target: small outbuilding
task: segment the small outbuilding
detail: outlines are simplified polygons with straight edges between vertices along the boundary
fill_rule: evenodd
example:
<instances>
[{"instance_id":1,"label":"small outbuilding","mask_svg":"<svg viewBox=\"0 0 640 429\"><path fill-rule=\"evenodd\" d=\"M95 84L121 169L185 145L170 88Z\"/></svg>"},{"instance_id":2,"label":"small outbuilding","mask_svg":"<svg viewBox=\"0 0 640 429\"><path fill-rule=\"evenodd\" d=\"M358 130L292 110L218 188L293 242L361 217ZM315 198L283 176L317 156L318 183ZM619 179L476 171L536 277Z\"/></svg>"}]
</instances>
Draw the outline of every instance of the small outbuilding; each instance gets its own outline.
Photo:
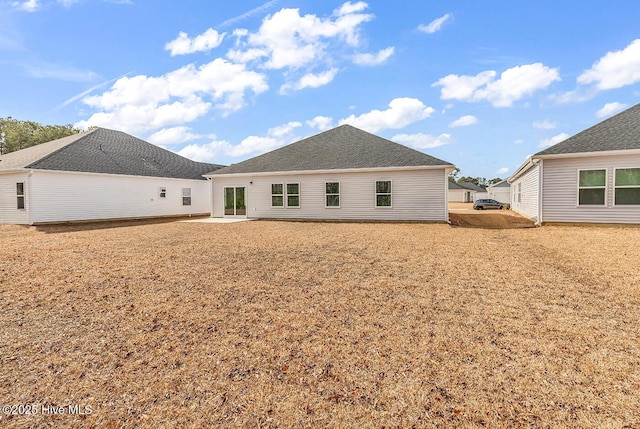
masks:
<instances>
[{"instance_id":1,"label":"small outbuilding","mask_svg":"<svg viewBox=\"0 0 640 429\"><path fill-rule=\"evenodd\" d=\"M481 198L487 198L487 192L485 188L474 183L470 182L456 182L452 180L449 180L448 185L448 194L449 202L453 202L472 203Z\"/></svg>"},{"instance_id":2,"label":"small outbuilding","mask_svg":"<svg viewBox=\"0 0 640 429\"><path fill-rule=\"evenodd\" d=\"M218 165L195 162L123 132L100 128L95 129L0 156L0 223L27 224L152 217L208 214L210 210L209 185L203 174L222 167Z\"/></svg>"},{"instance_id":3,"label":"small outbuilding","mask_svg":"<svg viewBox=\"0 0 640 429\"><path fill-rule=\"evenodd\" d=\"M348 125L338 127L250 159L212 172L206 176L211 179L212 217L236 217L276 219L419 221L448 222L447 196L448 173L455 167L450 163Z\"/></svg>"},{"instance_id":4,"label":"small outbuilding","mask_svg":"<svg viewBox=\"0 0 640 429\"><path fill-rule=\"evenodd\" d=\"M506 179L499 182L489 185L486 190L487 192L488 198L496 200L500 202L507 203L511 202L511 195L510 184Z\"/></svg>"},{"instance_id":5,"label":"small outbuilding","mask_svg":"<svg viewBox=\"0 0 640 429\"><path fill-rule=\"evenodd\" d=\"M528 158L508 180L511 185L511 206L513 210L535 220L537 224L552 222L640 224L640 103Z\"/></svg>"}]
</instances>

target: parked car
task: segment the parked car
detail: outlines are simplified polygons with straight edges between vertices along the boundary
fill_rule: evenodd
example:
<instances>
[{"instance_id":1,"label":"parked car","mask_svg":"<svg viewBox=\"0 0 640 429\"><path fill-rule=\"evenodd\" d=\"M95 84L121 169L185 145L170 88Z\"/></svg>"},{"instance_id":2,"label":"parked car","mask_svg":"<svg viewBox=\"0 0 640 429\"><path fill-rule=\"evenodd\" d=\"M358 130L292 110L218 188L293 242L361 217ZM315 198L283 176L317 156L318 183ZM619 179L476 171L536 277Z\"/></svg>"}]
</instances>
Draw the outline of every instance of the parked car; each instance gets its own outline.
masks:
<instances>
[{"instance_id":1,"label":"parked car","mask_svg":"<svg viewBox=\"0 0 640 429\"><path fill-rule=\"evenodd\" d=\"M510 203L503 203L493 199L479 199L474 202L473 209L477 210L492 209L510 209Z\"/></svg>"}]
</instances>

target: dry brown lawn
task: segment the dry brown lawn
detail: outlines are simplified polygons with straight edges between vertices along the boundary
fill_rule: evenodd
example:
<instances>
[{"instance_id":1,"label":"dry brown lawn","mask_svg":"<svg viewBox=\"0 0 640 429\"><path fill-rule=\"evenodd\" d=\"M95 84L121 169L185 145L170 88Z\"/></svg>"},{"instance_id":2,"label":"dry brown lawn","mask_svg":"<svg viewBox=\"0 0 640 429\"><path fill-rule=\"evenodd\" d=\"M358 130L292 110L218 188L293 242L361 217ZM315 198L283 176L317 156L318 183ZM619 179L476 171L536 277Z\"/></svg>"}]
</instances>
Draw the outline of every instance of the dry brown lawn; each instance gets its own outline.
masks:
<instances>
[{"instance_id":1,"label":"dry brown lawn","mask_svg":"<svg viewBox=\"0 0 640 429\"><path fill-rule=\"evenodd\" d=\"M36 404L38 415L0 415L1 428L345 427L362 428L422 427L639 428L640 419L640 228L560 227L500 230L454 228L446 225L407 224L307 223L257 221L231 224L165 223L131 223L41 227L0 226L0 402L4 405ZM90 406L89 415L52 415L53 406Z\"/></svg>"}]
</instances>

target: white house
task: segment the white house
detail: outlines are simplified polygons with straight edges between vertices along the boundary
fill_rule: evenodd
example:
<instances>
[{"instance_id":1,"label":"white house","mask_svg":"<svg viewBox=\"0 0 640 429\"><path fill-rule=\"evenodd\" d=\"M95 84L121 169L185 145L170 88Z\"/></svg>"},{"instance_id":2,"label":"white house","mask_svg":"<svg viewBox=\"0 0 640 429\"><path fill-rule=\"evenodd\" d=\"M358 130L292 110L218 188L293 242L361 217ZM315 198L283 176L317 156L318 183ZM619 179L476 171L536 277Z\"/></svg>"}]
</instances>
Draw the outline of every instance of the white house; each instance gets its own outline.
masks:
<instances>
[{"instance_id":1,"label":"white house","mask_svg":"<svg viewBox=\"0 0 640 429\"><path fill-rule=\"evenodd\" d=\"M640 103L559 143L528 158L508 180L511 185L511 208L539 223L550 222L640 224Z\"/></svg>"},{"instance_id":2,"label":"white house","mask_svg":"<svg viewBox=\"0 0 640 429\"><path fill-rule=\"evenodd\" d=\"M211 178L212 217L237 217L277 219L376 220L425 221L448 222L447 193L448 172L455 167L450 163L347 125L343 125L245 161L214 171L206 176Z\"/></svg>"},{"instance_id":3,"label":"white house","mask_svg":"<svg viewBox=\"0 0 640 429\"><path fill-rule=\"evenodd\" d=\"M464 202L462 203L474 202L479 199L487 198L487 191L483 187L471 182L460 182L460 183L450 180L448 183L448 196L449 202Z\"/></svg>"},{"instance_id":4,"label":"white house","mask_svg":"<svg viewBox=\"0 0 640 429\"><path fill-rule=\"evenodd\" d=\"M214 164L198 163L122 132L99 128L0 156L0 223L25 224L150 217L208 214L210 210L209 183L202 175L220 167Z\"/></svg>"},{"instance_id":5,"label":"white house","mask_svg":"<svg viewBox=\"0 0 640 429\"><path fill-rule=\"evenodd\" d=\"M487 187L487 192L488 198L496 200L500 202L506 203L511 201L511 191L509 182L506 179L499 182L492 184Z\"/></svg>"}]
</instances>

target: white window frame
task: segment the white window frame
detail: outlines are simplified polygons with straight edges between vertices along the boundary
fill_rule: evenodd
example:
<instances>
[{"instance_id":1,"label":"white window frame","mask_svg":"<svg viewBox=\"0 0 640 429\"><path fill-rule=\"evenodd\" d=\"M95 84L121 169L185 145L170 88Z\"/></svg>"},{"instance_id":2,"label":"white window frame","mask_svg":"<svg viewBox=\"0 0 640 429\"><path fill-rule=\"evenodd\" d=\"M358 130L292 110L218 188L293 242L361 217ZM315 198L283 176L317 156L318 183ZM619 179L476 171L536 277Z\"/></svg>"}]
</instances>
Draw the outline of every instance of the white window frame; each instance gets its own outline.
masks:
<instances>
[{"instance_id":1,"label":"white window frame","mask_svg":"<svg viewBox=\"0 0 640 429\"><path fill-rule=\"evenodd\" d=\"M26 182L16 182L16 209L21 211L25 211L26 209ZM18 188L19 188L21 184L22 192L20 192Z\"/></svg>"},{"instance_id":2,"label":"white window frame","mask_svg":"<svg viewBox=\"0 0 640 429\"><path fill-rule=\"evenodd\" d=\"M518 182L517 191L517 201L520 205L522 201L522 200L522 181Z\"/></svg>"},{"instance_id":3,"label":"white window frame","mask_svg":"<svg viewBox=\"0 0 640 429\"><path fill-rule=\"evenodd\" d=\"M192 201L191 188L182 188L182 206L190 206L192 205ZM189 198L188 199L188 200L185 199Z\"/></svg>"},{"instance_id":4,"label":"white window frame","mask_svg":"<svg viewBox=\"0 0 640 429\"><path fill-rule=\"evenodd\" d=\"M606 207L608 198L608 171L606 167L593 167L591 168L583 168L577 170L577 179L576 202L576 207L583 208L593 207L598 208ZM593 187L580 186L580 171L605 171L605 182L604 186L591 186ZM580 189L604 189L604 193L603 204L580 204Z\"/></svg>"},{"instance_id":5,"label":"white window frame","mask_svg":"<svg viewBox=\"0 0 640 429\"><path fill-rule=\"evenodd\" d=\"M616 179L617 173L616 175L617 170L640 169L640 165L635 167L618 167L614 168L613 181L613 205L616 206L616 190L620 188L621 189L640 189L640 185L630 185L620 186L616 185ZM632 207L637 208L640 204L619 204L618 207Z\"/></svg>"},{"instance_id":6,"label":"white window frame","mask_svg":"<svg viewBox=\"0 0 640 429\"><path fill-rule=\"evenodd\" d=\"M393 197L392 199L393 191L393 187L392 180L388 179L384 179L382 180L375 180L374 185L374 207L377 208L384 209L388 209L392 208L393 204ZM389 182L390 190L388 193L378 193L377 190L377 183L380 182ZM390 205L386 206L382 206L378 205L378 196L382 196L383 195L389 195L390 201Z\"/></svg>"},{"instance_id":7,"label":"white window frame","mask_svg":"<svg viewBox=\"0 0 640 429\"><path fill-rule=\"evenodd\" d=\"M271 183L271 208L282 209L286 208L285 207L285 184L283 183ZM278 185L282 186L282 193L280 194L274 194L273 191L273 187L274 185ZM273 198L274 196L283 198L282 199L282 205L273 205Z\"/></svg>"},{"instance_id":8,"label":"white window frame","mask_svg":"<svg viewBox=\"0 0 640 429\"><path fill-rule=\"evenodd\" d=\"M166 199L167 192L167 188L165 187L160 187L158 193L158 198L161 199Z\"/></svg>"},{"instance_id":9,"label":"white window frame","mask_svg":"<svg viewBox=\"0 0 640 429\"><path fill-rule=\"evenodd\" d=\"M290 182L285 184L285 190L284 188L285 196L285 202L286 208L299 209L301 206L301 187L299 182ZM289 205L289 197L291 196L297 196L298 198L298 204L297 206L293 206ZM288 187L290 185L297 185L298 189L298 193L289 194Z\"/></svg>"},{"instance_id":10,"label":"white window frame","mask_svg":"<svg viewBox=\"0 0 640 429\"><path fill-rule=\"evenodd\" d=\"M325 181L325 208L330 209L339 209L341 206L340 199L341 201L340 194L340 189L341 185L340 181ZM327 203L327 197L329 196L337 196L338 198L338 205L336 206L329 206ZM328 193L327 190L327 185L329 184L333 184L335 183L339 184L338 185L338 192L336 193Z\"/></svg>"}]
</instances>

